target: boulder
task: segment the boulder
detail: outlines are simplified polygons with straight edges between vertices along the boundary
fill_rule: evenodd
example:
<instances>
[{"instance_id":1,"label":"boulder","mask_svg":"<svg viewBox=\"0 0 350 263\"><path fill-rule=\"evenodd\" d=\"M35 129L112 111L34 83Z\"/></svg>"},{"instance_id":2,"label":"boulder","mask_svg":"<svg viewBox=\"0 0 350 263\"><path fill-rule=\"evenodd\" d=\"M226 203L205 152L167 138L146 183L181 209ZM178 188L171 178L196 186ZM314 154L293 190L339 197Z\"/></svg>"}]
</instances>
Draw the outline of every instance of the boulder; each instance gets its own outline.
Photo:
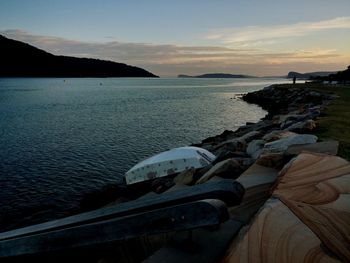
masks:
<instances>
[{"instance_id":1,"label":"boulder","mask_svg":"<svg viewBox=\"0 0 350 263\"><path fill-rule=\"evenodd\" d=\"M246 153L252 157L252 158L257 159L259 156L266 142L265 140L253 140L248 144L246 152L248 152Z\"/></svg>"},{"instance_id":2,"label":"boulder","mask_svg":"<svg viewBox=\"0 0 350 263\"><path fill-rule=\"evenodd\" d=\"M306 144L311 144L316 142L318 138L314 135L308 134L296 134L291 136L277 140L272 142L266 143L263 149L263 153L283 152L287 150L289 146L293 145Z\"/></svg>"},{"instance_id":3,"label":"boulder","mask_svg":"<svg viewBox=\"0 0 350 263\"><path fill-rule=\"evenodd\" d=\"M303 121L298 122L293 124L287 128L285 130L289 131L302 133L309 132L316 128L316 122L310 119L309 120Z\"/></svg>"},{"instance_id":4,"label":"boulder","mask_svg":"<svg viewBox=\"0 0 350 263\"><path fill-rule=\"evenodd\" d=\"M241 158L248 157L246 153L244 152L234 152L224 149L226 148L222 148L217 151L219 152L216 152L216 159L211 163L215 165L217 163L230 158L241 157Z\"/></svg>"},{"instance_id":5,"label":"boulder","mask_svg":"<svg viewBox=\"0 0 350 263\"><path fill-rule=\"evenodd\" d=\"M285 138L296 135L296 133L288 131L282 130L275 130L265 135L262 139L268 142L274 141L277 140L284 138Z\"/></svg>"},{"instance_id":6,"label":"boulder","mask_svg":"<svg viewBox=\"0 0 350 263\"><path fill-rule=\"evenodd\" d=\"M283 153L271 153L267 154L264 154L260 155L259 159L257 159L256 164L267 167L274 168L279 170L287 163L288 159Z\"/></svg>"},{"instance_id":7,"label":"boulder","mask_svg":"<svg viewBox=\"0 0 350 263\"><path fill-rule=\"evenodd\" d=\"M171 187L175 185L175 184L172 178L166 177L160 177L162 178L158 178L153 181L152 182L151 186L151 190L155 193L159 194L162 193Z\"/></svg>"},{"instance_id":8,"label":"boulder","mask_svg":"<svg viewBox=\"0 0 350 263\"><path fill-rule=\"evenodd\" d=\"M178 185L190 185L192 184L194 180L193 176L195 172L195 169L193 168L192 168L185 170L178 174L174 179L174 183Z\"/></svg>"},{"instance_id":9,"label":"boulder","mask_svg":"<svg viewBox=\"0 0 350 263\"><path fill-rule=\"evenodd\" d=\"M232 151L232 152L237 151L245 151L246 146L246 142L243 139L239 138L235 138L233 139L227 140L215 146L213 153L217 155L217 153L219 149L224 147L225 150Z\"/></svg>"},{"instance_id":10,"label":"boulder","mask_svg":"<svg viewBox=\"0 0 350 263\"><path fill-rule=\"evenodd\" d=\"M214 165L211 169L202 176L196 183L196 184L200 184L204 183L214 176L237 178L238 174L236 174L242 170L241 166L237 160L233 159L228 159Z\"/></svg>"},{"instance_id":11,"label":"boulder","mask_svg":"<svg viewBox=\"0 0 350 263\"><path fill-rule=\"evenodd\" d=\"M323 142L318 142L313 144L293 145L289 146L286 152L286 154L295 155L297 155L304 151L311 152L328 154L333 155L337 155L338 151L339 143L338 141L325 141Z\"/></svg>"},{"instance_id":12,"label":"boulder","mask_svg":"<svg viewBox=\"0 0 350 263\"><path fill-rule=\"evenodd\" d=\"M307 119L310 119L314 116L310 113L305 113L307 114L292 114L284 115L280 116L280 128L283 129L284 129L294 124L295 123L303 121Z\"/></svg>"},{"instance_id":13,"label":"boulder","mask_svg":"<svg viewBox=\"0 0 350 263\"><path fill-rule=\"evenodd\" d=\"M245 143L248 143L255 139L260 138L262 134L260 133L262 132L256 131L252 131L240 137L240 139L245 141Z\"/></svg>"}]
</instances>

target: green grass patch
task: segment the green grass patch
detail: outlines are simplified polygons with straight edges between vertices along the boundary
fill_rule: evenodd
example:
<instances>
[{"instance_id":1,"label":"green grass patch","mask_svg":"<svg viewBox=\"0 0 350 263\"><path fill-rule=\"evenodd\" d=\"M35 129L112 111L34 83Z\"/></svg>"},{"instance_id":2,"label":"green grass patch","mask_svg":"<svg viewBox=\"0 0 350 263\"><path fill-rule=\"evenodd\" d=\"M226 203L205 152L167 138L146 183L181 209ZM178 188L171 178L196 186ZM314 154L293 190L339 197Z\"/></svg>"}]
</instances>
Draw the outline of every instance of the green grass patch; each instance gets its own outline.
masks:
<instances>
[{"instance_id":1,"label":"green grass patch","mask_svg":"<svg viewBox=\"0 0 350 263\"><path fill-rule=\"evenodd\" d=\"M314 133L314 134L318 136L320 140L327 140L331 139L339 141L340 145L338 155L350 161L350 86L342 85L334 85L312 84L282 85L285 87L305 88L314 90L322 92L333 92L340 97L330 103L322 113L320 117L317 120L317 128Z\"/></svg>"}]
</instances>

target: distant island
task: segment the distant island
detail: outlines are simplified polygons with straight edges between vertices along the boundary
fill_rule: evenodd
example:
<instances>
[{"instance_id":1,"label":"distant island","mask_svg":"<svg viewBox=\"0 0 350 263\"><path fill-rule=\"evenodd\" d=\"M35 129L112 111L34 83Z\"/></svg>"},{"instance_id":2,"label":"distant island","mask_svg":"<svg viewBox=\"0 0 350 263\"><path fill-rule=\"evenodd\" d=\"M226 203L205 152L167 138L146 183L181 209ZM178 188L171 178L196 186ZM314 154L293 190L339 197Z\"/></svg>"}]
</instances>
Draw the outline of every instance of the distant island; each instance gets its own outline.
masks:
<instances>
[{"instance_id":1,"label":"distant island","mask_svg":"<svg viewBox=\"0 0 350 263\"><path fill-rule=\"evenodd\" d=\"M81 58L65 56L57 56L20 41L12 40L0 35L0 54L1 58L0 63L0 77L159 77L141 68L111 61L88 58Z\"/></svg>"},{"instance_id":2,"label":"distant island","mask_svg":"<svg viewBox=\"0 0 350 263\"><path fill-rule=\"evenodd\" d=\"M288 73L287 78L293 78L294 76L298 79L310 79L320 77L326 77L330 75L330 74L334 74L338 72L337 71L333 72L334 71L330 72L326 71L315 72L301 73L292 71Z\"/></svg>"},{"instance_id":3,"label":"distant island","mask_svg":"<svg viewBox=\"0 0 350 263\"><path fill-rule=\"evenodd\" d=\"M244 75L240 74L236 74L218 73L206 73L208 74L204 74L195 76L191 76L182 74L178 75L178 78L252 78L253 76Z\"/></svg>"}]
</instances>

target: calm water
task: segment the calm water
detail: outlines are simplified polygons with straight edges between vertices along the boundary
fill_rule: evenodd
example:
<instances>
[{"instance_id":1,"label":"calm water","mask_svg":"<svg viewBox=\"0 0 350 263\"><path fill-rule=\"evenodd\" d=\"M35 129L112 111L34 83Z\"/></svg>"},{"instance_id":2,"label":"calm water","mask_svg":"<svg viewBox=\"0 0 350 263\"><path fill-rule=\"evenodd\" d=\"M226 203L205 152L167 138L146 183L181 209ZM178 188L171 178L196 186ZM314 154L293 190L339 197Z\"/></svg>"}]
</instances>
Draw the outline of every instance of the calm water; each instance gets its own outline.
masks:
<instances>
[{"instance_id":1,"label":"calm water","mask_svg":"<svg viewBox=\"0 0 350 263\"><path fill-rule=\"evenodd\" d=\"M10 223L36 222L61 216L64 211L77 207L83 194L98 189L109 183L119 182L124 173L140 160L148 156L167 149L199 142L206 137L216 135L227 129L234 129L248 121L255 122L265 115L265 112L255 105L249 105L235 97L236 94L257 90L270 84L287 81L279 79L112 79L77 79L14 78L0 80L0 230Z\"/></svg>"}]
</instances>

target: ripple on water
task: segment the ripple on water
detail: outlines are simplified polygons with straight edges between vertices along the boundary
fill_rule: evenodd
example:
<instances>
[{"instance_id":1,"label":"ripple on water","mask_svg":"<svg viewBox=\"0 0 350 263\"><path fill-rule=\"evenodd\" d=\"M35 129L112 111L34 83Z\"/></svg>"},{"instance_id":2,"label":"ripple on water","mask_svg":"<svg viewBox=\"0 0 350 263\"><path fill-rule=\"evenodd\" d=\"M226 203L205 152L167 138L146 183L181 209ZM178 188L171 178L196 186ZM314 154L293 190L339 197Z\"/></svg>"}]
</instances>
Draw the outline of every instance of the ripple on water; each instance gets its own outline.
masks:
<instances>
[{"instance_id":1,"label":"ripple on water","mask_svg":"<svg viewBox=\"0 0 350 263\"><path fill-rule=\"evenodd\" d=\"M236 80L218 79L153 79L68 79L64 84L61 79L33 79L1 79L0 84L0 184L1 188L0 195L0 229L52 219L63 215L67 210L77 208L83 194L100 188L107 184L120 182L123 174L140 160L161 151L198 142L207 137L221 133L224 129L234 129L248 121L254 122L264 116L265 112L258 107L239 100L230 100L235 94L259 89L277 80L272 80L262 83L254 79L240 80L240 85L235 84Z\"/></svg>"}]
</instances>

